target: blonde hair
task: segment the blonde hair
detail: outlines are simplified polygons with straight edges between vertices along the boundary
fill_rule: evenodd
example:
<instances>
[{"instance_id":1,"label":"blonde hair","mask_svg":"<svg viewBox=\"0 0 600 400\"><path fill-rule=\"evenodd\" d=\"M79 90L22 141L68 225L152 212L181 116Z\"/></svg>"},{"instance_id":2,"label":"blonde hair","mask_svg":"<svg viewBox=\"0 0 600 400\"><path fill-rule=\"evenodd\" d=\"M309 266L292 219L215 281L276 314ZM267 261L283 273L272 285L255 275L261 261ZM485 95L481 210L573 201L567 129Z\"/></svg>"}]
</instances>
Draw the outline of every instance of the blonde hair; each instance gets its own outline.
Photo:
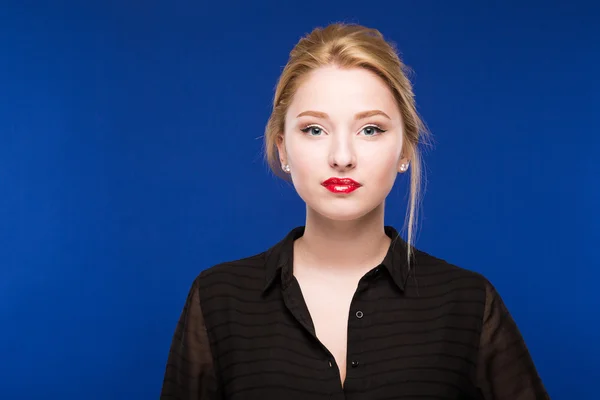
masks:
<instances>
[{"instance_id":1,"label":"blonde hair","mask_svg":"<svg viewBox=\"0 0 600 400\"><path fill-rule=\"evenodd\" d=\"M281 74L277 84L273 101L273 108L265 130L264 141L266 160L273 172L284 179L288 180L288 175L281 170L277 148L278 136L283 133L286 113L294 94L306 75L317 68L334 65L343 68L364 68L376 74L387 84L394 96L402 116L404 127L404 144L402 154L411 160L410 179L410 197L403 229L407 229L407 261L410 267L416 232L416 228L421 200L421 185L422 166L418 143L427 143L428 133L416 109L412 86L407 76L409 71L400 58L394 44L386 40L378 30L355 24L334 23L324 28L318 27L299 41L290 53L289 59Z\"/></svg>"}]
</instances>

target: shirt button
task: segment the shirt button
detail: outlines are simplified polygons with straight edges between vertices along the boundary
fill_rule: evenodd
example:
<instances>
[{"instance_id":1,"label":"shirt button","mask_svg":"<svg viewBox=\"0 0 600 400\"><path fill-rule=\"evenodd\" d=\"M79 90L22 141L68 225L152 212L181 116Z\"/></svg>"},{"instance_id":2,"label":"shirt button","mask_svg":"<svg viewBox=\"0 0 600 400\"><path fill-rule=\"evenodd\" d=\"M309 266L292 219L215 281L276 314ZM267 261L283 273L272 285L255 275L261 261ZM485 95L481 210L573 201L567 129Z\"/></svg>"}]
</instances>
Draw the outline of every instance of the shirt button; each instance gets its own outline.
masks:
<instances>
[{"instance_id":1,"label":"shirt button","mask_svg":"<svg viewBox=\"0 0 600 400\"><path fill-rule=\"evenodd\" d=\"M359 310L359 311L356 312L356 316L359 320L360 319L364 316L363 312Z\"/></svg>"},{"instance_id":2,"label":"shirt button","mask_svg":"<svg viewBox=\"0 0 600 400\"><path fill-rule=\"evenodd\" d=\"M333 366L333 362L330 360L328 360L328 364L331 369Z\"/></svg>"},{"instance_id":3,"label":"shirt button","mask_svg":"<svg viewBox=\"0 0 600 400\"><path fill-rule=\"evenodd\" d=\"M359 366L359 362L355 360L351 362L351 366L354 368L358 367Z\"/></svg>"}]
</instances>

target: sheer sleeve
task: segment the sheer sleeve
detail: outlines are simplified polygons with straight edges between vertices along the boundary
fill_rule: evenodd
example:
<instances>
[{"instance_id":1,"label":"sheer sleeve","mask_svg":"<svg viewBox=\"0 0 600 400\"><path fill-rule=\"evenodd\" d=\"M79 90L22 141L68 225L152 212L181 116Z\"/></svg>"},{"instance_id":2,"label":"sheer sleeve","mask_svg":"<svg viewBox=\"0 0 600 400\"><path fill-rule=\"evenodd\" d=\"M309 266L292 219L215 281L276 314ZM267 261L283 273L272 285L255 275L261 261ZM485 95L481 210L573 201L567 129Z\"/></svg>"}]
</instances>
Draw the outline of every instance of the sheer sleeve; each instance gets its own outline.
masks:
<instances>
[{"instance_id":1,"label":"sheer sleeve","mask_svg":"<svg viewBox=\"0 0 600 400\"><path fill-rule=\"evenodd\" d=\"M486 280L486 301L480 345L480 350L478 362L478 384L486 400L527 400L550 399L537 372L532 359L517 326L499 295L493 286Z\"/></svg>"},{"instance_id":2,"label":"sheer sleeve","mask_svg":"<svg viewBox=\"0 0 600 400\"><path fill-rule=\"evenodd\" d=\"M172 399L183 400L215 400L219 399L218 389L210 346L201 307L197 281L195 281L188 295L173 336L166 366L160 400Z\"/></svg>"}]
</instances>

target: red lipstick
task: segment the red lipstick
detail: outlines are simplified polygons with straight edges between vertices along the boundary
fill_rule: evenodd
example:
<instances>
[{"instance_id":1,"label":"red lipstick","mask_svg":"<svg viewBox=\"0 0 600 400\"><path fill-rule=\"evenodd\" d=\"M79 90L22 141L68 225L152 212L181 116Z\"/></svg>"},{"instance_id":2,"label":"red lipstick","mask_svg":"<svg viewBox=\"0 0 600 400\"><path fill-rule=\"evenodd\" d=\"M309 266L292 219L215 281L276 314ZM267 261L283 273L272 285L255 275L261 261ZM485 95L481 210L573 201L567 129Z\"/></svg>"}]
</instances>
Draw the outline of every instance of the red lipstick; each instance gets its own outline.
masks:
<instances>
[{"instance_id":1,"label":"red lipstick","mask_svg":"<svg viewBox=\"0 0 600 400\"><path fill-rule=\"evenodd\" d=\"M330 191L334 193L344 193L342 194L350 193L362 186L362 185L355 181L349 178L339 178L333 177L323 181L322 185Z\"/></svg>"}]
</instances>

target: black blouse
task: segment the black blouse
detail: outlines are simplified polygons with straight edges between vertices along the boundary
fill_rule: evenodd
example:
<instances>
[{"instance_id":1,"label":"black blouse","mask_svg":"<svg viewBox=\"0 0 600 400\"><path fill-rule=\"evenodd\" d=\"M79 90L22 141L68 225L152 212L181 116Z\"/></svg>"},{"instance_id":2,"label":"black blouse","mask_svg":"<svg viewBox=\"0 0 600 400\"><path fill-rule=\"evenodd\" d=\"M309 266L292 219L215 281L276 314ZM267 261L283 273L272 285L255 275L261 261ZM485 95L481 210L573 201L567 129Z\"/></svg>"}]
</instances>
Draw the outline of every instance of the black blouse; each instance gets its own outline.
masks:
<instances>
[{"instance_id":1,"label":"black blouse","mask_svg":"<svg viewBox=\"0 0 600 400\"><path fill-rule=\"evenodd\" d=\"M303 235L304 227L295 228L280 242L268 250L255 256L214 266L201 272L191 287L171 344L162 390L161 399L271 399L278 400L347 399L352 400L405 399L501 399L520 400L549 399L520 333L500 297L489 281L480 274L463 269L415 249L415 260L409 272L406 261L406 243L394 228L386 226L385 233L393 239L385 259L360 280L350 307L347 343L347 373L343 388L335 360L318 339L299 285L292 272L293 241Z\"/></svg>"}]
</instances>

